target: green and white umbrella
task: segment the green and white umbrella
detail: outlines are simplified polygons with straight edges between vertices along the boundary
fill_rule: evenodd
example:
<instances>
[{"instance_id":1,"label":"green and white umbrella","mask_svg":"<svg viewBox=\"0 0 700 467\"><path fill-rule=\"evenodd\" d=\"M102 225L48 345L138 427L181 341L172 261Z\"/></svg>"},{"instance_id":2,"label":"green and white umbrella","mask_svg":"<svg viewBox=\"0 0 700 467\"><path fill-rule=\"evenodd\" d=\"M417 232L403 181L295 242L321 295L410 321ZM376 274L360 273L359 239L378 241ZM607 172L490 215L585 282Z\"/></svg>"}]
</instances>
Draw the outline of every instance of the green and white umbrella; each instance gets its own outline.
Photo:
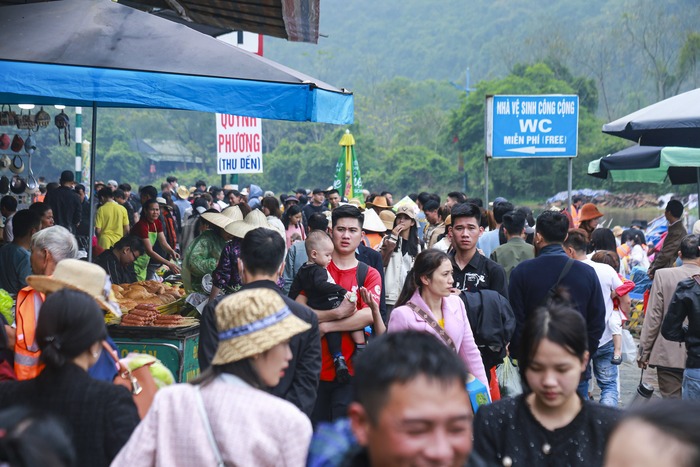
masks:
<instances>
[{"instance_id":1,"label":"green and white umbrella","mask_svg":"<svg viewBox=\"0 0 700 467\"><path fill-rule=\"evenodd\" d=\"M347 130L341 139L339 144L343 149L336 166L333 188L337 189L340 193L348 199L358 199L360 203L364 204L363 188L359 165L354 149L355 143L354 136Z\"/></svg>"},{"instance_id":2,"label":"green and white umbrella","mask_svg":"<svg viewBox=\"0 0 700 467\"><path fill-rule=\"evenodd\" d=\"M588 174L595 177L604 179L609 178L617 182L639 182L662 183L667 179L674 185L691 184L698 184L698 196L700 201L700 148L672 147L644 146L632 146L621 151L593 161L589 163Z\"/></svg>"}]
</instances>

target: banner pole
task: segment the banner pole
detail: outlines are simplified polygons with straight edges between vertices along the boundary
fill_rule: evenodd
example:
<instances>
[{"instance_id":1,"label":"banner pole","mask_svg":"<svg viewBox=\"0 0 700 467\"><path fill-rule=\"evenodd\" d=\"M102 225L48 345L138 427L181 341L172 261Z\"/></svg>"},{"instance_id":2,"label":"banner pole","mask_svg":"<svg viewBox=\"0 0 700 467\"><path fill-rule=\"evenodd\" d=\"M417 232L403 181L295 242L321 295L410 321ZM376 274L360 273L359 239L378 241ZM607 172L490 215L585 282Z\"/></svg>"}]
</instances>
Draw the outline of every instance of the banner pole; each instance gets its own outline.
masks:
<instances>
[{"instance_id":1,"label":"banner pole","mask_svg":"<svg viewBox=\"0 0 700 467\"><path fill-rule=\"evenodd\" d=\"M573 158L569 156L568 161L568 201L567 210L572 204L572 184L573 162Z\"/></svg>"}]
</instances>

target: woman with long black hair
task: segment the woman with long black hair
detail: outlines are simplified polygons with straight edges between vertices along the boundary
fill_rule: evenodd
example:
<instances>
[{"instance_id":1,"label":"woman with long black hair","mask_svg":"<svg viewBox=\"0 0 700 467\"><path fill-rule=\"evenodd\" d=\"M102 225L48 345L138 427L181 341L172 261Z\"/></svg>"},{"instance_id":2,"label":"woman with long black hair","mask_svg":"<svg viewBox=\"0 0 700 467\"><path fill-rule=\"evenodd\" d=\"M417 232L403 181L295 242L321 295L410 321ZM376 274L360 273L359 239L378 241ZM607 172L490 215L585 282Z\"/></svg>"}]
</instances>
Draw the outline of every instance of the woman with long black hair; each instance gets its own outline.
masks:
<instances>
[{"instance_id":1,"label":"woman with long black hair","mask_svg":"<svg viewBox=\"0 0 700 467\"><path fill-rule=\"evenodd\" d=\"M416 257L423 249L423 245L418 236L418 230L415 211L407 206L402 206L397 210L396 215L391 233L383 238L379 248L385 270L384 289L388 313L395 306L409 271L413 268Z\"/></svg>"},{"instance_id":2,"label":"woman with long black hair","mask_svg":"<svg viewBox=\"0 0 700 467\"><path fill-rule=\"evenodd\" d=\"M102 351L102 343L107 336L103 313L97 300L85 292L64 288L48 295L40 310L35 334L45 368L36 378L17 382L3 382L0 386L0 407L25 406L44 414L56 416L65 423L77 455L77 466L108 466L127 441L139 422L137 410L130 393L123 387L90 378L87 370L97 362ZM64 285L48 276L29 276L35 279L32 285L43 290L53 290ZM74 287L94 291L93 283L87 279L81 284L73 284Z\"/></svg>"},{"instance_id":3,"label":"woman with long black hair","mask_svg":"<svg viewBox=\"0 0 700 467\"><path fill-rule=\"evenodd\" d=\"M282 220L285 230L287 245L288 249L296 240L306 240L306 234L303 223L303 216L302 209L297 205L291 205L284 213Z\"/></svg>"},{"instance_id":4,"label":"woman with long black hair","mask_svg":"<svg viewBox=\"0 0 700 467\"><path fill-rule=\"evenodd\" d=\"M488 382L481 355L474 339L472 330L466 314L464 303L458 295L451 294L454 282L452 274L452 263L447 254L436 249L426 249L417 256L414 267L408 274L403 288L389 317L387 332L394 332L408 330L415 330L432 334L439 338L459 355L472 375L487 387Z\"/></svg>"},{"instance_id":5,"label":"woman with long black hair","mask_svg":"<svg viewBox=\"0 0 700 467\"><path fill-rule=\"evenodd\" d=\"M581 399L576 390L590 358L586 335L585 319L561 297L547 306L539 308L531 315L523 330L519 363L525 393L519 396L502 400L480 408L475 417L474 426L474 451L486 465L523 466L549 465L588 466L602 465L607 440L620 414L617 409Z\"/></svg>"}]
</instances>

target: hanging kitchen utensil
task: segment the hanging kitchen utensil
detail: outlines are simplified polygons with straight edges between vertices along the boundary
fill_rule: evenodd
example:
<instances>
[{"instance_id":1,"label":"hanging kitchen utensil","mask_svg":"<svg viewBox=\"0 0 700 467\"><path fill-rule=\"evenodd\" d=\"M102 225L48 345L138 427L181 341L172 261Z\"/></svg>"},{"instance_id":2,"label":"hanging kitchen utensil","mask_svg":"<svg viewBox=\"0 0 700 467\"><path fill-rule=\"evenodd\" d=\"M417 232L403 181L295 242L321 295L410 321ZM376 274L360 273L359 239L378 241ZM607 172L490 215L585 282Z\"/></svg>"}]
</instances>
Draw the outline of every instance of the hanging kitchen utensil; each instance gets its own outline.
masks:
<instances>
[{"instance_id":1,"label":"hanging kitchen utensil","mask_svg":"<svg viewBox=\"0 0 700 467\"><path fill-rule=\"evenodd\" d=\"M10 136L4 133L0 135L0 150L5 150L9 148L11 143L11 141Z\"/></svg>"},{"instance_id":2,"label":"hanging kitchen utensil","mask_svg":"<svg viewBox=\"0 0 700 467\"><path fill-rule=\"evenodd\" d=\"M10 167L9 167L11 172L15 174L19 174L23 172L24 170L24 164L22 159L20 155L15 155L11 162Z\"/></svg>"},{"instance_id":3,"label":"hanging kitchen utensil","mask_svg":"<svg viewBox=\"0 0 700 467\"><path fill-rule=\"evenodd\" d=\"M59 131L59 146L61 143L61 130L63 130L64 138L64 144L69 147L70 143L70 121L68 115L62 110L60 114L56 115L54 119L55 125Z\"/></svg>"},{"instance_id":4,"label":"hanging kitchen utensil","mask_svg":"<svg viewBox=\"0 0 700 467\"><path fill-rule=\"evenodd\" d=\"M35 116L35 120L37 128L43 128L48 127L51 121L51 118L48 112L44 111L43 106L42 106Z\"/></svg>"},{"instance_id":5,"label":"hanging kitchen utensil","mask_svg":"<svg viewBox=\"0 0 700 467\"><path fill-rule=\"evenodd\" d=\"M0 195L5 195L9 193L10 185L10 181L8 177L4 175L0 178Z\"/></svg>"},{"instance_id":6,"label":"hanging kitchen utensil","mask_svg":"<svg viewBox=\"0 0 700 467\"><path fill-rule=\"evenodd\" d=\"M32 129L36 128L36 124L35 117L31 113L30 109L27 114L24 114L22 109L21 114L16 116L16 125L18 129Z\"/></svg>"},{"instance_id":7,"label":"hanging kitchen utensil","mask_svg":"<svg viewBox=\"0 0 700 467\"><path fill-rule=\"evenodd\" d=\"M11 144L11 150L16 153L20 152L24 144L24 140L17 134L15 134Z\"/></svg>"},{"instance_id":8,"label":"hanging kitchen utensil","mask_svg":"<svg viewBox=\"0 0 700 467\"><path fill-rule=\"evenodd\" d=\"M0 125L5 126L14 126L16 123L16 114L9 105L2 105L0 108ZM7 109L4 108L7 107Z\"/></svg>"},{"instance_id":9,"label":"hanging kitchen utensil","mask_svg":"<svg viewBox=\"0 0 700 467\"><path fill-rule=\"evenodd\" d=\"M35 177L32 170L32 162L31 164L32 158L30 153L27 157L27 168L28 172L26 193L31 195L37 193L39 190L39 184ZM28 139L28 142L31 138L31 135ZM27 145L25 141L25 149Z\"/></svg>"},{"instance_id":10,"label":"hanging kitchen utensil","mask_svg":"<svg viewBox=\"0 0 700 467\"><path fill-rule=\"evenodd\" d=\"M25 192L26 188L26 182L22 178L17 175L14 175L10 184L10 189L13 193L17 194L21 194Z\"/></svg>"},{"instance_id":11,"label":"hanging kitchen utensil","mask_svg":"<svg viewBox=\"0 0 700 467\"><path fill-rule=\"evenodd\" d=\"M30 195L34 195L38 193L39 193L39 185L37 181L34 177L33 175L30 177L28 177L27 185L25 191L26 194Z\"/></svg>"}]
</instances>

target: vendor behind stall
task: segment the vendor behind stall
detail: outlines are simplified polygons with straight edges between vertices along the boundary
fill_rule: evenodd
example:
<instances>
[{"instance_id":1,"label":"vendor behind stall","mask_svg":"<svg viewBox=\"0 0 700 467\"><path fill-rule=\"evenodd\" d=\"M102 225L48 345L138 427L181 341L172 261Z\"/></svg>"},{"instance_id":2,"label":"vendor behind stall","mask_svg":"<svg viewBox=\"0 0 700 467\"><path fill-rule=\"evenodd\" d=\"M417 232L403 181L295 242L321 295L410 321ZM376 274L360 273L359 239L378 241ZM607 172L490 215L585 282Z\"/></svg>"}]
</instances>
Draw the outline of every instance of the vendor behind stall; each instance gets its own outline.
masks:
<instances>
[{"instance_id":1,"label":"vendor behind stall","mask_svg":"<svg viewBox=\"0 0 700 467\"><path fill-rule=\"evenodd\" d=\"M109 275L113 284L117 284L132 283L137 281L136 273L134 269L134 264L137 259L145 255L145 250L143 242L137 237L133 235L127 235L115 243L113 247L105 251L92 261L103 268Z\"/></svg>"},{"instance_id":2,"label":"vendor behind stall","mask_svg":"<svg viewBox=\"0 0 700 467\"><path fill-rule=\"evenodd\" d=\"M191 242L185 251L183 257L182 277L184 288L188 294L193 292L206 293L202 286L202 278L208 274L213 274L226 243L233 236L224 230L226 226L233 222L232 218L220 213L207 211L201 215L201 221L209 224L209 228Z\"/></svg>"},{"instance_id":3,"label":"vendor behind stall","mask_svg":"<svg viewBox=\"0 0 700 467\"><path fill-rule=\"evenodd\" d=\"M180 274L180 267L173 262L169 261L154 251L153 247L157 242L166 253L172 258L179 259L179 255L168 245L163 232L163 226L158 218L160 214L160 208L157 199L148 199L143 203L141 217L139 221L135 224L130 233L141 239L146 253L137 259L134 264L135 269L138 280L154 279L156 270L162 263L174 274ZM154 263L149 266L149 259L153 259Z\"/></svg>"}]
</instances>

